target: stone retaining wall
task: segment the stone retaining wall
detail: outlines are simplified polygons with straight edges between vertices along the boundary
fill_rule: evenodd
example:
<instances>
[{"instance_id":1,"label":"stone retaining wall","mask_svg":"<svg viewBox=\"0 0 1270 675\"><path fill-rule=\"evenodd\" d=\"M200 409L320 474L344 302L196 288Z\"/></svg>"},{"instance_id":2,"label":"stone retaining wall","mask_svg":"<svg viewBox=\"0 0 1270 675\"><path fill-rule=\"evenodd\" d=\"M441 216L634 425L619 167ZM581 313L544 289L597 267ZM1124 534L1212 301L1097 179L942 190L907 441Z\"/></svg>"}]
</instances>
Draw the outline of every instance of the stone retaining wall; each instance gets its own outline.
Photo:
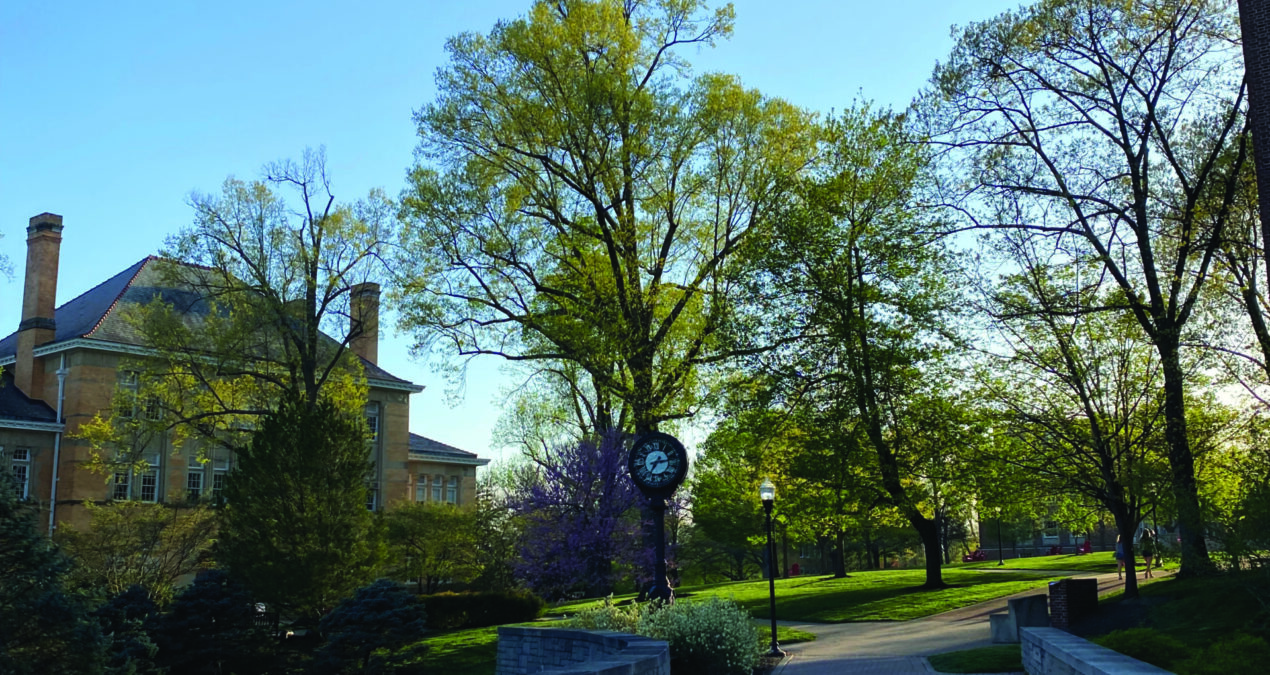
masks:
<instances>
[{"instance_id":1,"label":"stone retaining wall","mask_svg":"<svg viewBox=\"0 0 1270 675\"><path fill-rule=\"evenodd\" d=\"M498 632L498 643L496 675L593 675L599 673L606 675L670 675L669 647L666 642L640 636L604 631L514 627L499 627Z\"/></svg>"},{"instance_id":2,"label":"stone retaining wall","mask_svg":"<svg viewBox=\"0 0 1270 675\"><path fill-rule=\"evenodd\" d=\"M1170 672L1095 644L1084 639L1055 628L1021 628L1020 632L1022 641L1022 661L1028 675L1134 675L1160 674Z\"/></svg>"}]
</instances>

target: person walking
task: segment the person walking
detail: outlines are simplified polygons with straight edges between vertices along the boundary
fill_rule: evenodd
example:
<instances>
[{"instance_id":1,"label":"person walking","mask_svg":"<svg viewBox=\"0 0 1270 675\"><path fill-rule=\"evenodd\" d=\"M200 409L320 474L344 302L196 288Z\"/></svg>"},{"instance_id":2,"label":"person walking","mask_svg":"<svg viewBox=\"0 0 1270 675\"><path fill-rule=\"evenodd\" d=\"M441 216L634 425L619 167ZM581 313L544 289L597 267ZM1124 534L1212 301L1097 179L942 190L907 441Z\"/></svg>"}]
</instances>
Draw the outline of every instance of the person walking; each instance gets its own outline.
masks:
<instances>
[{"instance_id":1,"label":"person walking","mask_svg":"<svg viewBox=\"0 0 1270 675\"><path fill-rule=\"evenodd\" d=\"M1148 528L1143 530L1139 545L1145 564L1145 569L1144 578L1151 578L1152 561L1156 553L1155 539L1152 535L1152 531Z\"/></svg>"},{"instance_id":2,"label":"person walking","mask_svg":"<svg viewBox=\"0 0 1270 675\"><path fill-rule=\"evenodd\" d=\"M1123 579L1123 572L1125 564L1124 557L1124 548L1121 539L1121 535L1118 534L1116 540L1114 556L1118 564L1117 569L1118 579Z\"/></svg>"}]
</instances>

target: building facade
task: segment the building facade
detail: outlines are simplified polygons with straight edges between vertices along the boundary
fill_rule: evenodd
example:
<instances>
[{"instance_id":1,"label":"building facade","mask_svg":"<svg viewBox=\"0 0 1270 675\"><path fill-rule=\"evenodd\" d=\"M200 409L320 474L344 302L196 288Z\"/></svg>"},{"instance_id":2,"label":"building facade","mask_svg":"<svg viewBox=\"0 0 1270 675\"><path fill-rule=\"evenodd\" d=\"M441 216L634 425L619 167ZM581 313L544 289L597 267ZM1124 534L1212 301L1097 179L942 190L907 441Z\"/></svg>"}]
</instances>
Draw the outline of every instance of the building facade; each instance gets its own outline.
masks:
<instances>
[{"instance_id":1,"label":"building facade","mask_svg":"<svg viewBox=\"0 0 1270 675\"><path fill-rule=\"evenodd\" d=\"M181 289L166 288L157 267L163 262L154 256L143 259L59 307L55 307L59 254L63 229L61 216L45 213L30 219L21 321L16 331L0 341L0 466L14 475L21 497L37 502L51 532L62 521L81 528L88 518L82 503L129 499L172 504L210 498L220 489L235 460L226 450L215 450L201 461L195 449L174 446L169 435L152 439L146 446L147 471L90 472L90 445L76 436L81 426L111 409L137 382L127 365L147 356L147 347L123 316L129 307ZM476 495L476 469L489 460L409 432L410 396L423 388L377 366L379 287L365 283L352 289L352 311L362 317L363 330L348 346L361 361L370 389L365 413L372 432L371 455L374 466L367 507L379 509L414 501L466 504ZM129 415L149 415L146 404L137 401Z\"/></svg>"}]
</instances>

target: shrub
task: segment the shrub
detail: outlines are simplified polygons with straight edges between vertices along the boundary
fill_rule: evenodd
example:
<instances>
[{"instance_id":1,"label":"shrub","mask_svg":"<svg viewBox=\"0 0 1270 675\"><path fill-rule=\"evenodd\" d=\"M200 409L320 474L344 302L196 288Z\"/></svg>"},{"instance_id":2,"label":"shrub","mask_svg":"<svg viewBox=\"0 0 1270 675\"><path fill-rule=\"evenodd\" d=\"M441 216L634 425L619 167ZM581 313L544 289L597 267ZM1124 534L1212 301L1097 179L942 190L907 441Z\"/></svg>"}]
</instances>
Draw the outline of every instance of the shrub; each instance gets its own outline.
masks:
<instances>
[{"instance_id":1,"label":"shrub","mask_svg":"<svg viewBox=\"0 0 1270 675\"><path fill-rule=\"evenodd\" d=\"M429 628L438 629L473 628L531 621L541 616L546 606L542 599L527 591L500 591L496 592L464 592L460 593L446 592L422 597L427 609Z\"/></svg>"},{"instance_id":2,"label":"shrub","mask_svg":"<svg viewBox=\"0 0 1270 675\"><path fill-rule=\"evenodd\" d=\"M1176 671L1182 675L1216 675L1264 673L1270 660L1270 646L1265 639L1242 633L1238 633L1210 645L1199 653L1184 661L1177 663Z\"/></svg>"},{"instance_id":3,"label":"shrub","mask_svg":"<svg viewBox=\"0 0 1270 675\"><path fill-rule=\"evenodd\" d=\"M244 674L266 671L270 654L267 632L256 624L257 606L246 589L221 570L209 570L199 573L194 582L175 598L165 614L153 617L148 626L151 638L158 647L156 662L171 672L186 675L233 673Z\"/></svg>"},{"instance_id":4,"label":"shrub","mask_svg":"<svg viewBox=\"0 0 1270 675\"><path fill-rule=\"evenodd\" d=\"M669 642L673 671L709 674L749 674L760 658L759 636L748 612L731 601L712 598L706 601L682 602L666 607L657 607L647 612L640 623L639 634Z\"/></svg>"},{"instance_id":5,"label":"shrub","mask_svg":"<svg viewBox=\"0 0 1270 675\"><path fill-rule=\"evenodd\" d=\"M586 630L603 630L630 633L638 633L642 621L649 611L649 604L631 604L624 608L613 605L611 594L603 600L602 604L581 610L576 616L569 620L568 625Z\"/></svg>"},{"instance_id":6,"label":"shrub","mask_svg":"<svg viewBox=\"0 0 1270 675\"><path fill-rule=\"evenodd\" d=\"M421 657L425 645L418 641L424 632L426 611L422 603L397 582L381 579L357 591L354 597L344 600L329 614L321 619L319 628L328 641L317 653L317 660L328 673L398 673Z\"/></svg>"},{"instance_id":7,"label":"shrub","mask_svg":"<svg viewBox=\"0 0 1270 675\"><path fill-rule=\"evenodd\" d=\"M141 585L134 585L112 598L92 614L99 622L107 643L106 673L110 675L151 675L163 672L155 662L158 647L151 639L146 629L147 625L153 622L159 611L158 607Z\"/></svg>"},{"instance_id":8,"label":"shrub","mask_svg":"<svg viewBox=\"0 0 1270 675\"><path fill-rule=\"evenodd\" d=\"M1132 628L1113 632L1093 640L1098 644L1131 657L1162 668L1171 669L1175 663L1187 657L1190 653L1187 647L1171 636L1150 628Z\"/></svg>"}]
</instances>

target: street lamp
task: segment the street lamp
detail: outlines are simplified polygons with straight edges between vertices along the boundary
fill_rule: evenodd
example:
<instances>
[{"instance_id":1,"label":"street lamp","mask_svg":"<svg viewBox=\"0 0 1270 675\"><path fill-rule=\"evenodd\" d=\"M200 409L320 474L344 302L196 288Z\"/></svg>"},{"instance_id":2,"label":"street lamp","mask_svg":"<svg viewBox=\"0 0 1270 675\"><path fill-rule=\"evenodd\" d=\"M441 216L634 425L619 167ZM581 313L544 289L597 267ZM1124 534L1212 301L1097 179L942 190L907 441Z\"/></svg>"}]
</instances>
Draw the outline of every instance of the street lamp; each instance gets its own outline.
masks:
<instances>
[{"instance_id":1,"label":"street lamp","mask_svg":"<svg viewBox=\"0 0 1270 675\"><path fill-rule=\"evenodd\" d=\"M767 655L778 657L784 656L784 652L779 649L777 638L776 607L775 594L775 553L772 520L772 512L775 493L775 486L769 479L765 479L759 489L759 494L766 516L766 526L768 557L769 594L770 602L771 632L770 650Z\"/></svg>"},{"instance_id":2,"label":"street lamp","mask_svg":"<svg viewBox=\"0 0 1270 675\"><path fill-rule=\"evenodd\" d=\"M998 566L1004 566L1003 557L1003 551L1004 549L1002 536L1001 507L995 506L998 535L999 562Z\"/></svg>"}]
</instances>

